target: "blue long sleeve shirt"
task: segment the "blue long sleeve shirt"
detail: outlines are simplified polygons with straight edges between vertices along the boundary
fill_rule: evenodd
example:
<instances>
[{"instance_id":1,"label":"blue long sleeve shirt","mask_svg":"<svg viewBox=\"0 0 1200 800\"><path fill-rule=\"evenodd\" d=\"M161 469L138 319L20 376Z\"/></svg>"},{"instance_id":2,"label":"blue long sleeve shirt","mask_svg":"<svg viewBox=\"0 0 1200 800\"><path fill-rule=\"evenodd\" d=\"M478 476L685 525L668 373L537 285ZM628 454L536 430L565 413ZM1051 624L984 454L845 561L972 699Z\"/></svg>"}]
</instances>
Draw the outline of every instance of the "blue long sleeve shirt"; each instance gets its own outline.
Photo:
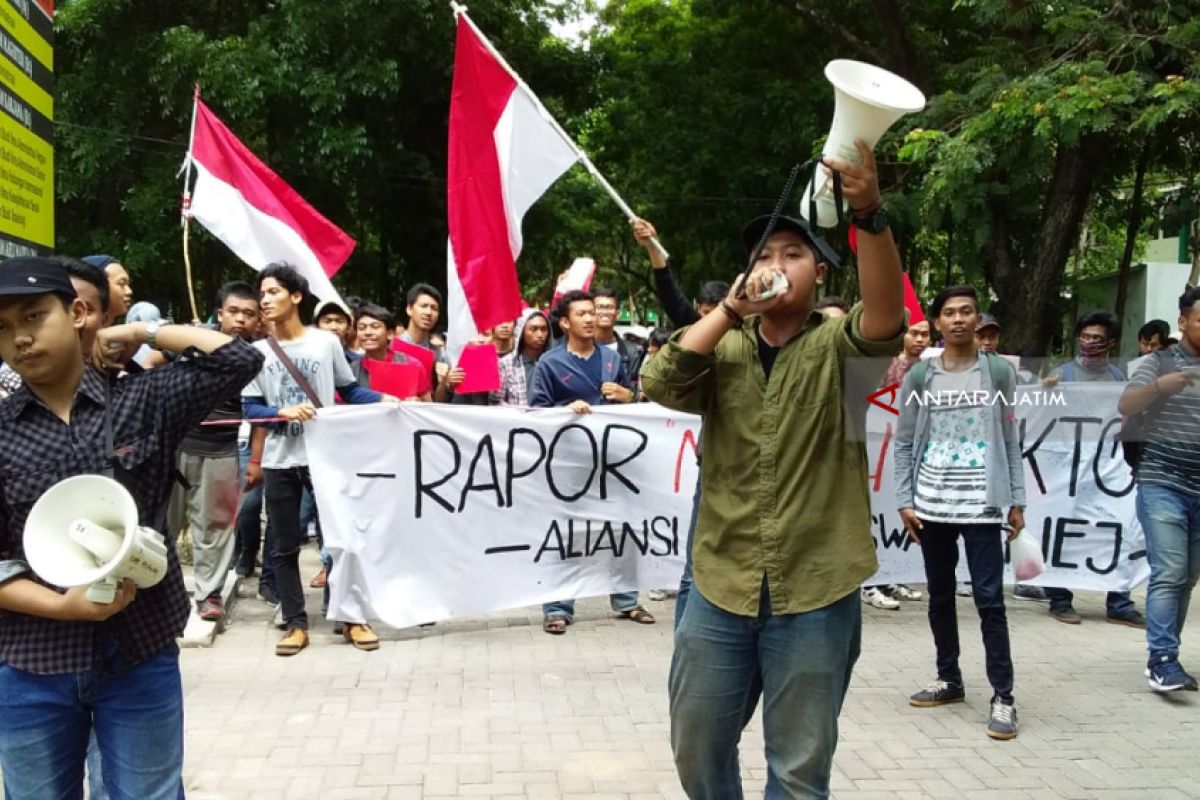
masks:
<instances>
[{"instance_id":1,"label":"blue long sleeve shirt","mask_svg":"<svg viewBox=\"0 0 1200 800\"><path fill-rule=\"evenodd\" d=\"M583 359L571 354L567 347L554 348L545 353L535 365L529 401L530 406L547 407L564 406L581 399L591 405L601 405L609 403L600 392L602 383L613 382L629 387L619 354L609 348L597 345L589 359Z\"/></svg>"}]
</instances>

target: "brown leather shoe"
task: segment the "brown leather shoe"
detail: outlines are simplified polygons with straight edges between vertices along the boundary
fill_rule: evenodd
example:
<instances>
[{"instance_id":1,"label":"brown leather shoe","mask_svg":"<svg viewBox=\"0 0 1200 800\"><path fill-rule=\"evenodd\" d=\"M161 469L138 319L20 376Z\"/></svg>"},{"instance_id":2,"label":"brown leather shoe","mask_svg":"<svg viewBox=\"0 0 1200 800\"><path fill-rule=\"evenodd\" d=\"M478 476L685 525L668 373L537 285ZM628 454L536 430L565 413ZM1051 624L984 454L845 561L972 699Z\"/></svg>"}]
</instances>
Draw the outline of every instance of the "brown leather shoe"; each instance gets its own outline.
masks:
<instances>
[{"instance_id":1,"label":"brown leather shoe","mask_svg":"<svg viewBox=\"0 0 1200 800\"><path fill-rule=\"evenodd\" d=\"M323 567L314 577L310 582L309 586L312 588L324 588L327 584L327 569Z\"/></svg>"},{"instance_id":2,"label":"brown leather shoe","mask_svg":"<svg viewBox=\"0 0 1200 800\"><path fill-rule=\"evenodd\" d=\"M378 638L368 624L344 623L343 637L358 649L364 651L373 651L378 649L380 645Z\"/></svg>"},{"instance_id":3,"label":"brown leather shoe","mask_svg":"<svg viewBox=\"0 0 1200 800\"><path fill-rule=\"evenodd\" d=\"M293 628L288 630L284 637L277 643L275 651L277 656L291 656L296 654L309 645L309 637L306 630L299 628Z\"/></svg>"}]
</instances>

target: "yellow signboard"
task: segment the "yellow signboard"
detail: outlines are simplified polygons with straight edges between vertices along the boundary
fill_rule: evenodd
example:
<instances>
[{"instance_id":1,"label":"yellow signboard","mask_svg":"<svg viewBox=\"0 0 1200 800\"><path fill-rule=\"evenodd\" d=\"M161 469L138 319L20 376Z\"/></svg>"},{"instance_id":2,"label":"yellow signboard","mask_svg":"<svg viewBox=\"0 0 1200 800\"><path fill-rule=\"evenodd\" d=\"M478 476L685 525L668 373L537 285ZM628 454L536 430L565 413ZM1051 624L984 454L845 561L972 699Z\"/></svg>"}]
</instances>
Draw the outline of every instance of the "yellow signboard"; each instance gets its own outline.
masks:
<instances>
[{"instance_id":1,"label":"yellow signboard","mask_svg":"<svg viewBox=\"0 0 1200 800\"><path fill-rule=\"evenodd\" d=\"M11 256L50 253L54 246L53 63L51 16L43 6L26 0L0 0L0 255Z\"/></svg>"}]
</instances>

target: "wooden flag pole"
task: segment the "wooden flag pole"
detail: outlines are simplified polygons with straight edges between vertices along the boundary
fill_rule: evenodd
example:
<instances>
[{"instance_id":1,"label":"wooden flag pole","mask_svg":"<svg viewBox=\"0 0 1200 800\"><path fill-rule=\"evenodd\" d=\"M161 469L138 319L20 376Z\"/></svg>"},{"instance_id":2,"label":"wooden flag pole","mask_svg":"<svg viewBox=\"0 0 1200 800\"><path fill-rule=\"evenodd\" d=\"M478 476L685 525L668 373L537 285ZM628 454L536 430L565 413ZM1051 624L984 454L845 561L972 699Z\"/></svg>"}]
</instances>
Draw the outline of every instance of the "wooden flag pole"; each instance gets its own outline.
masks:
<instances>
[{"instance_id":1,"label":"wooden flag pole","mask_svg":"<svg viewBox=\"0 0 1200 800\"><path fill-rule=\"evenodd\" d=\"M187 154L183 167L182 224L182 236L183 256L185 267L185 278L192 315L193 324L200 324L201 320L199 316L194 292L192 268L190 258L190 215L191 192L189 184L191 169L197 109L200 93L200 87L198 83L194 86L194 98L193 113Z\"/></svg>"}]
</instances>

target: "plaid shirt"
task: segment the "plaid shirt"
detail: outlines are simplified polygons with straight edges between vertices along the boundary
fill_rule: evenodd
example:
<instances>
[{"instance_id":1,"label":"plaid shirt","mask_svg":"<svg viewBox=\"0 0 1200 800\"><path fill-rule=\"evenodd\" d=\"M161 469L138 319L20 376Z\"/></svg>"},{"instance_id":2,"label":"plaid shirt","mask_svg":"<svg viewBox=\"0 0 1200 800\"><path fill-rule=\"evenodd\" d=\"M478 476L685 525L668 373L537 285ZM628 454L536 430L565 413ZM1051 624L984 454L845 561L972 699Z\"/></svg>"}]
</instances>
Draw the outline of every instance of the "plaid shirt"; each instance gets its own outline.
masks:
<instances>
[{"instance_id":1,"label":"plaid shirt","mask_svg":"<svg viewBox=\"0 0 1200 800\"><path fill-rule=\"evenodd\" d=\"M175 453L185 433L200 422L221 399L239 391L261 368L263 357L251 346L237 339L208 355L193 351L190 358L116 381L111 393L116 476L136 500L141 525L155 528L167 501L173 480ZM41 581L24 561L23 528L34 502L56 482L75 475L102 472L106 463L104 426L105 376L90 367L85 370L76 393L69 426L51 412L25 387L0 403L0 583L19 576ZM0 663L38 674L74 673L97 668L99 656L98 634L107 632L130 667L144 661L172 642L183 631L190 608L174 547L168 548L168 573L155 587L139 590L132 605L106 622L58 621L0 610Z\"/></svg>"},{"instance_id":2,"label":"plaid shirt","mask_svg":"<svg viewBox=\"0 0 1200 800\"><path fill-rule=\"evenodd\" d=\"M500 387L498 391L490 393L493 404L524 406L528 405L528 390L529 372L525 365L534 363L520 353L520 348L515 348L513 352L501 358L499 362Z\"/></svg>"}]
</instances>

